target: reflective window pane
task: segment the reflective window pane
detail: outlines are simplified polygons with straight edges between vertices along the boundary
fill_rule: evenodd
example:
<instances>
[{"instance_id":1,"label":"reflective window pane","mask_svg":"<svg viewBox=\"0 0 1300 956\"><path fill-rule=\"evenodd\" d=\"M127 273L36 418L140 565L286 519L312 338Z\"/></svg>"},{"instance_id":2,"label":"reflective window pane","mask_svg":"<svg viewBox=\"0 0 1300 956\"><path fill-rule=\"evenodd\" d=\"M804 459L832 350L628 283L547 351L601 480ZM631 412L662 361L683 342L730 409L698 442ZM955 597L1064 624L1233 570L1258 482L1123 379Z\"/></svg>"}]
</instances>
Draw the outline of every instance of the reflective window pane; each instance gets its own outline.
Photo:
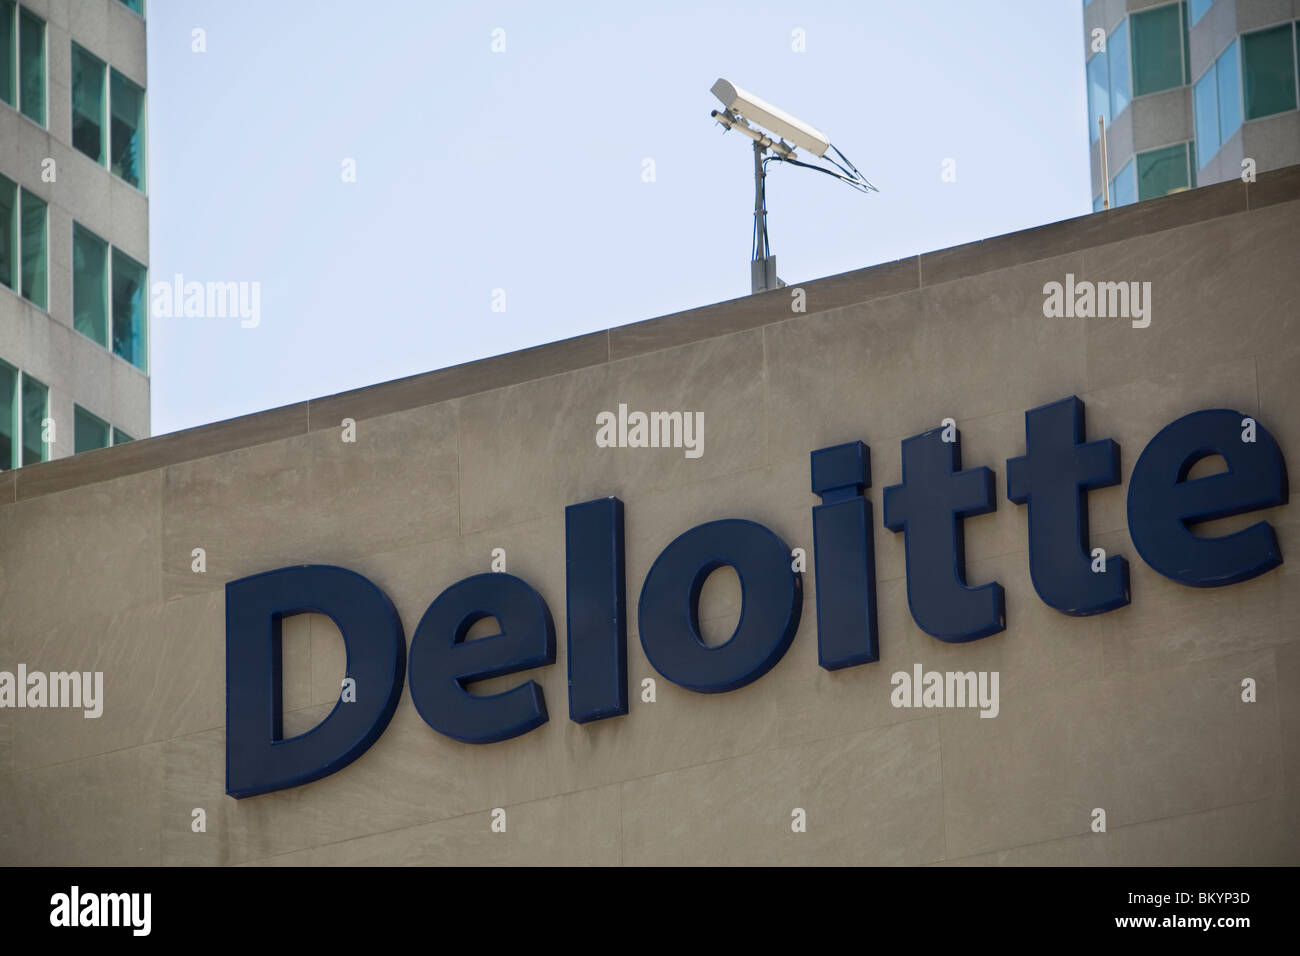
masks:
<instances>
[{"instance_id":1,"label":"reflective window pane","mask_svg":"<svg viewBox=\"0 0 1300 956\"><path fill-rule=\"evenodd\" d=\"M143 190L145 173L144 112L144 91L115 70L111 70L110 91L111 112L110 167L112 172L131 184Z\"/></svg>"},{"instance_id":2,"label":"reflective window pane","mask_svg":"<svg viewBox=\"0 0 1300 956\"><path fill-rule=\"evenodd\" d=\"M21 111L40 125L45 126L45 87L46 83L45 60L45 22L20 6L18 19L19 79L19 98Z\"/></svg>"},{"instance_id":3,"label":"reflective window pane","mask_svg":"<svg viewBox=\"0 0 1300 956\"><path fill-rule=\"evenodd\" d=\"M48 450L44 438L44 421L48 414L48 387L25 373L22 378L22 414L23 418L22 435L22 464L27 465L48 460Z\"/></svg>"},{"instance_id":4,"label":"reflective window pane","mask_svg":"<svg viewBox=\"0 0 1300 956\"><path fill-rule=\"evenodd\" d=\"M1133 14L1131 20L1133 59L1133 94L1138 96L1152 93L1182 85L1183 79L1181 16L1179 3L1172 4Z\"/></svg>"},{"instance_id":5,"label":"reflective window pane","mask_svg":"<svg viewBox=\"0 0 1300 956\"><path fill-rule=\"evenodd\" d=\"M1111 182L1111 207L1116 208L1137 202L1137 191L1134 166L1134 161L1130 160Z\"/></svg>"},{"instance_id":6,"label":"reflective window pane","mask_svg":"<svg viewBox=\"0 0 1300 956\"><path fill-rule=\"evenodd\" d=\"M106 161L106 145L104 130L106 69L103 62L74 43L72 47L72 139L75 147L100 164Z\"/></svg>"},{"instance_id":7,"label":"reflective window pane","mask_svg":"<svg viewBox=\"0 0 1300 956\"><path fill-rule=\"evenodd\" d=\"M17 369L0 360L0 470L5 470L17 466L16 445L18 431L17 402L18 374Z\"/></svg>"},{"instance_id":8,"label":"reflective window pane","mask_svg":"<svg viewBox=\"0 0 1300 956\"><path fill-rule=\"evenodd\" d=\"M1245 110L1245 119L1255 119L1296 108L1296 66L1291 23L1278 27L1247 35L1242 38L1242 58Z\"/></svg>"},{"instance_id":9,"label":"reflective window pane","mask_svg":"<svg viewBox=\"0 0 1300 956\"><path fill-rule=\"evenodd\" d=\"M108 244L78 224L74 224L73 247L73 296L74 328L101 345L108 346Z\"/></svg>"},{"instance_id":10,"label":"reflective window pane","mask_svg":"<svg viewBox=\"0 0 1300 956\"><path fill-rule=\"evenodd\" d=\"M16 6L13 0L0 0L0 100L12 106L16 106L16 67L17 63L16 50Z\"/></svg>"},{"instance_id":11,"label":"reflective window pane","mask_svg":"<svg viewBox=\"0 0 1300 956\"><path fill-rule=\"evenodd\" d=\"M1186 143L1172 146L1137 155L1138 199L1143 200L1161 197L1189 187L1187 152Z\"/></svg>"},{"instance_id":12,"label":"reflective window pane","mask_svg":"<svg viewBox=\"0 0 1300 956\"><path fill-rule=\"evenodd\" d=\"M146 271L144 267L115 248L112 253L112 351L142 370L146 368L147 361L146 344Z\"/></svg>"},{"instance_id":13,"label":"reflective window pane","mask_svg":"<svg viewBox=\"0 0 1300 956\"><path fill-rule=\"evenodd\" d=\"M1098 117L1104 117L1108 126L1111 119L1108 81L1107 55L1099 52L1087 62L1088 95L1090 142L1096 142L1099 138Z\"/></svg>"},{"instance_id":14,"label":"reflective window pane","mask_svg":"<svg viewBox=\"0 0 1300 956\"><path fill-rule=\"evenodd\" d=\"M18 268L17 264L18 246L18 188L16 183L0 175L0 284L17 291Z\"/></svg>"},{"instance_id":15,"label":"reflective window pane","mask_svg":"<svg viewBox=\"0 0 1300 956\"><path fill-rule=\"evenodd\" d=\"M1196 24L1212 6L1214 0L1190 0L1189 9L1191 23Z\"/></svg>"},{"instance_id":16,"label":"reflective window pane","mask_svg":"<svg viewBox=\"0 0 1300 956\"><path fill-rule=\"evenodd\" d=\"M137 13L143 15L143 0L120 0L121 3Z\"/></svg>"},{"instance_id":17,"label":"reflective window pane","mask_svg":"<svg viewBox=\"0 0 1300 956\"><path fill-rule=\"evenodd\" d=\"M1235 40L1219 57L1216 64L1219 111L1219 144L1226 143L1240 126L1242 121L1240 71L1238 45Z\"/></svg>"},{"instance_id":18,"label":"reflective window pane","mask_svg":"<svg viewBox=\"0 0 1300 956\"><path fill-rule=\"evenodd\" d=\"M79 406L74 406L74 452L79 453L109 446L110 437L108 424L101 419Z\"/></svg>"},{"instance_id":19,"label":"reflective window pane","mask_svg":"<svg viewBox=\"0 0 1300 956\"><path fill-rule=\"evenodd\" d=\"M1212 65L1195 85L1193 94L1196 141L1198 145L1197 153L1202 165L1210 160L1217 152L1220 145L1219 134L1216 67Z\"/></svg>"},{"instance_id":20,"label":"reflective window pane","mask_svg":"<svg viewBox=\"0 0 1300 956\"><path fill-rule=\"evenodd\" d=\"M1131 100L1130 55L1128 21L1126 18L1107 40L1107 50L1111 103L1111 118L1118 117Z\"/></svg>"},{"instance_id":21,"label":"reflective window pane","mask_svg":"<svg viewBox=\"0 0 1300 956\"><path fill-rule=\"evenodd\" d=\"M119 428L113 427L113 444L118 445L134 441L134 437L125 432Z\"/></svg>"},{"instance_id":22,"label":"reflective window pane","mask_svg":"<svg viewBox=\"0 0 1300 956\"><path fill-rule=\"evenodd\" d=\"M21 265L21 294L42 309L47 308L48 282L47 267L47 210L45 202L25 190L21 190L21 233L20 237Z\"/></svg>"}]
</instances>

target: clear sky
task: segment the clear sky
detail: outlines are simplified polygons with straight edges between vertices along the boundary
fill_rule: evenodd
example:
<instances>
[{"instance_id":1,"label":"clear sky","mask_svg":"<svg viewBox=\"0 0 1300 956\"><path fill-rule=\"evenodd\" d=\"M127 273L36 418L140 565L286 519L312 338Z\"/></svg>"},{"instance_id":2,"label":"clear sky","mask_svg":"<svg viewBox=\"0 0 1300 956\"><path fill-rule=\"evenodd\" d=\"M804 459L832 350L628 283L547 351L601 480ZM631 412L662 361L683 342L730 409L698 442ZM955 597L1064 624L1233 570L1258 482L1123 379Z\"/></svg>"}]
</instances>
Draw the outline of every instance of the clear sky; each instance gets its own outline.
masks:
<instances>
[{"instance_id":1,"label":"clear sky","mask_svg":"<svg viewBox=\"0 0 1300 956\"><path fill-rule=\"evenodd\" d=\"M238 318L152 318L152 431L163 433L748 294L754 180L749 141L711 121L711 86L720 75L822 130L882 192L866 196L817 173L773 163L768 178L769 234L783 280L802 281L1087 213L1091 206L1080 0L800 0L788 3L450 2L427 0L152 0L148 7L150 281L260 282L260 323L245 329ZM944 159L955 160L956 182L942 181ZM355 160L356 182L343 182L343 160ZM504 289L505 312L492 311L495 289ZM206 52L193 52L195 28L203 29ZM504 31L505 52L492 52L496 29ZM654 160L654 182L644 182L645 159Z\"/></svg>"}]
</instances>

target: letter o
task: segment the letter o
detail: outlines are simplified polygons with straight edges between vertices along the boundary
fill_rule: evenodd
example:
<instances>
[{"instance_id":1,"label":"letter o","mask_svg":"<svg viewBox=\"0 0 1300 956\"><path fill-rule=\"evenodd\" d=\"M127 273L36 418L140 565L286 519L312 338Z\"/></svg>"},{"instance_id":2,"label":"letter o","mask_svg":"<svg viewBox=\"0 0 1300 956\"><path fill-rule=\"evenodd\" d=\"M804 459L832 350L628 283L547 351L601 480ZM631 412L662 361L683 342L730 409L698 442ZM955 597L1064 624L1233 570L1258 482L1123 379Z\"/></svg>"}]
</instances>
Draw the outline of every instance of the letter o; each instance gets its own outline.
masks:
<instances>
[{"instance_id":1,"label":"letter o","mask_svg":"<svg viewBox=\"0 0 1300 956\"><path fill-rule=\"evenodd\" d=\"M798 628L802 606L802 577L790 569L790 547L769 529L752 521L729 519L702 524L683 533L666 547L651 567L641 591L638 613L640 640L650 662L665 679L699 693L719 693L743 687L767 673L784 656ZM723 565L734 568L743 591L740 617L733 635L722 645L710 648L702 639L698 617L699 595L708 576Z\"/></svg>"}]
</instances>

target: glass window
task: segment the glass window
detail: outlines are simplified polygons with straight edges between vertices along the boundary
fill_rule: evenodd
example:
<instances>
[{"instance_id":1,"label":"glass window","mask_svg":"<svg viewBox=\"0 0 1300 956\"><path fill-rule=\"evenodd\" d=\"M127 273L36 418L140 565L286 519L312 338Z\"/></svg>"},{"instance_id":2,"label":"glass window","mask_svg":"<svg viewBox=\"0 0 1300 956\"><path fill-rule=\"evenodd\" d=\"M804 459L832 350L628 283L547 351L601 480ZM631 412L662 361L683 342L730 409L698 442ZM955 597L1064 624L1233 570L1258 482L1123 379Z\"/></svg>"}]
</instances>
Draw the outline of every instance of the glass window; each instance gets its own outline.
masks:
<instances>
[{"instance_id":1,"label":"glass window","mask_svg":"<svg viewBox=\"0 0 1300 956\"><path fill-rule=\"evenodd\" d=\"M111 112L110 165L111 171L132 185L143 190L145 173L144 114L144 90L115 70L111 70L111 86L110 90Z\"/></svg>"},{"instance_id":2,"label":"glass window","mask_svg":"<svg viewBox=\"0 0 1300 956\"><path fill-rule=\"evenodd\" d=\"M20 6L18 19L19 75L19 95L21 111L40 125L45 126L45 22Z\"/></svg>"},{"instance_id":3,"label":"glass window","mask_svg":"<svg viewBox=\"0 0 1300 956\"><path fill-rule=\"evenodd\" d=\"M1106 53L1100 51L1090 59L1087 64L1088 95L1090 142L1097 142L1100 136L1098 117L1104 117L1108 126L1111 119L1107 59Z\"/></svg>"},{"instance_id":4,"label":"glass window","mask_svg":"<svg viewBox=\"0 0 1300 956\"><path fill-rule=\"evenodd\" d=\"M1178 144L1173 146L1146 152L1137 156L1138 199L1145 200L1159 197L1186 189L1189 185L1187 144Z\"/></svg>"},{"instance_id":5,"label":"glass window","mask_svg":"<svg viewBox=\"0 0 1300 956\"><path fill-rule=\"evenodd\" d=\"M1255 119L1296 108L1296 66L1291 23L1278 27L1242 36L1242 60L1246 119Z\"/></svg>"},{"instance_id":6,"label":"glass window","mask_svg":"<svg viewBox=\"0 0 1300 956\"><path fill-rule=\"evenodd\" d=\"M1137 202L1137 191L1134 166L1134 161L1130 159L1112 181L1111 186L1111 207L1116 208Z\"/></svg>"},{"instance_id":7,"label":"glass window","mask_svg":"<svg viewBox=\"0 0 1300 956\"><path fill-rule=\"evenodd\" d=\"M1186 2L1180 3L1183 46L1182 54L1183 64L1183 74L1182 81L1183 85L1189 85L1191 81L1190 67L1191 63L1190 54L1190 23L1188 19L1188 8Z\"/></svg>"},{"instance_id":8,"label":"glass window","mask_svg":"<svg viewBox=\"0 0 1300 956\"><path fill-rule=\"evenodd\" d=\"M1103 207L1103 197L1099 195L1094 198L1092 207L1094 212L1102 211Z\"/></svg>"},{"instance_id":9,"label":"glass window","mask_svg":"<svg viewBox=\"0 0 1300 956\"><path fill-rule=\"evenodd\" d=\"M16 40L15 25L16 7L13 0L0 0L0 100L12 106L16 105Z\"/></svg>"},{"instance_id":10,"label":"glass window","mask_svg":"<svg viewBox=\"0 0 1300 956\"><path fill-rule=\"evenodd\" d=\"M44 422L48 413L48 388L42 383L26 374L22 375L22 465L28 465L48 460L48 449L44 439Z\"/></svg>"},{"instance_id":11,"label":"glass window","mask_svg":"<svg viewBox=\"0 0 1300 956\"><path fill-rule=\"evenodd\" d=\"M74 266L73 289L74 328L103 346L108 346L108 244L78 224L74 224L73 261Z\"/></svg>"},{"instance_id":12,"label":"glass window","mask_svg":"<svg viewBox=\"0 0 1300 956\"><path fill-rule=\"evenodd\" d=\"M109 425L101 419L77 405L74 405L74 453L79 453L109 446L110 440Z\"/></svg>"},{"instance_id":13,"label":"glass window","mask_svg":"<svg viewBox=\"0 0 1300 956\"><path fill-rule=\"evenodd\" d=\"M16 451L18 432L17 402L18 380L17 369L0 360L0 470L7 470L17 465Z\"/></svg>"},{"instance_id":14,"label":"glass window","mask_svg":"<svg viewBox=\"0 0 1300 956\"><path fill-rule=\"evenodd\" d=\"M1219 145L1226 143L1240 126L1242 121L1240 75L1238 45L1235 40L1219 57L1216 63L1217 85L1219 117Z\"/></svg>"},{"instance_id":15,"label":"glass window","mask_svg":"<svg viewBox=\"0 0 1300 956\"><path fill-rule=\"evenodd\" d=\"M106 159L105 122L105 90L106 72L104 63L74 42L72 46L72 92L72 139L75 147L102 165Z\"/></svg>"},{"instance_id":16,"label":"glass window","mask_svg":"<svg viewBox=\"0 0 1300 956\"><path fill-rule=\"evenodd\" d=\"M125 432L119 428L113 427L113 444L118 445L134 441L134 437Z\"/></svg>"},{"instance_id":17,"label":"glass window","mask_svg":"<svg viewBox=\"0 0 1300 956\"><path fill-rule=\"evenodd\" d=\"M1107 40L1107 50L1111 105L1110 117L1118 117L1127 106L1131 98L1130 55L1128 20L1124 19Z\"/></svg>"},{"instance_id":18,"label":"glass window","mask_svg":"<svg viewBox=\"0 0 1300 956\"><path fill-rule=\"evenodd\" d=\"M1180 5L1176 3L1132 14L1133 94L1139 96L1161 91L1182 85L1183 77L1181 22Z\"/></svg>"},{"instance_id":19,"label":"glass window","mask_svg":"<svg viewBox=\"0 0 1300 956\"><path fill-rule=\"evenodd\" d=\"M17 279L18 275L17 261L18 249L18 212L17 208L18 188L16 183L0 175L0 283L16 291L18 287Z\"/></svg>"},{"instance_id":20,"label":"glass window","mask_svg":"<svg viewBox=\"0 0 1300 956\"><path fill-rule=\"evenodd\" d=\"M146 344L147 321L146 316L146 268L115 248L112 252L112 324L113 330L112 351L142 370L146 368L147 361Z\"/></svg>"},{"instance_id":21,"label":"glass window","mask_svg":"<svg viewBox=\"0 0 1300 956\"><path fill-rule=\"evenodd\" d=\"M1194 104L1196 142L1200 144L1198 151L1202 165L1216 154L1220 145L1218 127L1217 82L1215 65L1211 65L1202 78L1195 84L1193 96Z\"/></svg>"},{"instance_id":22,"label":"glass window","mask_svg":"<svg viewBox=\"0 0 1300 956\"><path fill-rule=\"evenodd\" d=\"M143 16L143 0L120 0L121 3L133 11Z\"/></svg>"},{"instance_id":23,"label":"glass window","mask_svg":"<svg viewBox=\"0 0 1300 956\"><path fill-rule=\"evenodd\" d=\"M1190 22L1195 25L1205 14L1213 4L1213 0L1190 0Z\"/></svg>"},{"instance_id":24,"label":"glass window","mask_svg":"<svg viewBox=\"0 0 1300 956\"><path fill-rule=\"evenodd\" d=\"M21 233L20 238L21 264L21 294L42 309L47 308L48 282L47 271L47 212L46 203L24 189L21 193Z\"/></svg>"}]
</instances>

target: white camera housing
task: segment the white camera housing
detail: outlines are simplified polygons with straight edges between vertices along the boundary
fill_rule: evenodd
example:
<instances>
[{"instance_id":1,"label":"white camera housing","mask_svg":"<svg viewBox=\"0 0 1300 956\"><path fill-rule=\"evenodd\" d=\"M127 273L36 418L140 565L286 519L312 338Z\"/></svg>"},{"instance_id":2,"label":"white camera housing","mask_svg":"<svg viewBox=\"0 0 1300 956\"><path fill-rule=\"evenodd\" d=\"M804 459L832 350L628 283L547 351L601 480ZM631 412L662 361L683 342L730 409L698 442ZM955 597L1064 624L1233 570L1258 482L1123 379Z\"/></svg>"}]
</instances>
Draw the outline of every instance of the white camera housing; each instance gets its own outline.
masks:
<instances>
[{"instance_id":1,"label":"white camera housing","mask_svg":"<svg viewBox=\"0 0 1300 956\"><path fill-rule=\"evenodd\" d=\"M801 148L820 159L831 145L826 136L818 130L725 80L720 77L710 90L723 104L726 109L756 124Z\"/></svg>"}]
</instances>

